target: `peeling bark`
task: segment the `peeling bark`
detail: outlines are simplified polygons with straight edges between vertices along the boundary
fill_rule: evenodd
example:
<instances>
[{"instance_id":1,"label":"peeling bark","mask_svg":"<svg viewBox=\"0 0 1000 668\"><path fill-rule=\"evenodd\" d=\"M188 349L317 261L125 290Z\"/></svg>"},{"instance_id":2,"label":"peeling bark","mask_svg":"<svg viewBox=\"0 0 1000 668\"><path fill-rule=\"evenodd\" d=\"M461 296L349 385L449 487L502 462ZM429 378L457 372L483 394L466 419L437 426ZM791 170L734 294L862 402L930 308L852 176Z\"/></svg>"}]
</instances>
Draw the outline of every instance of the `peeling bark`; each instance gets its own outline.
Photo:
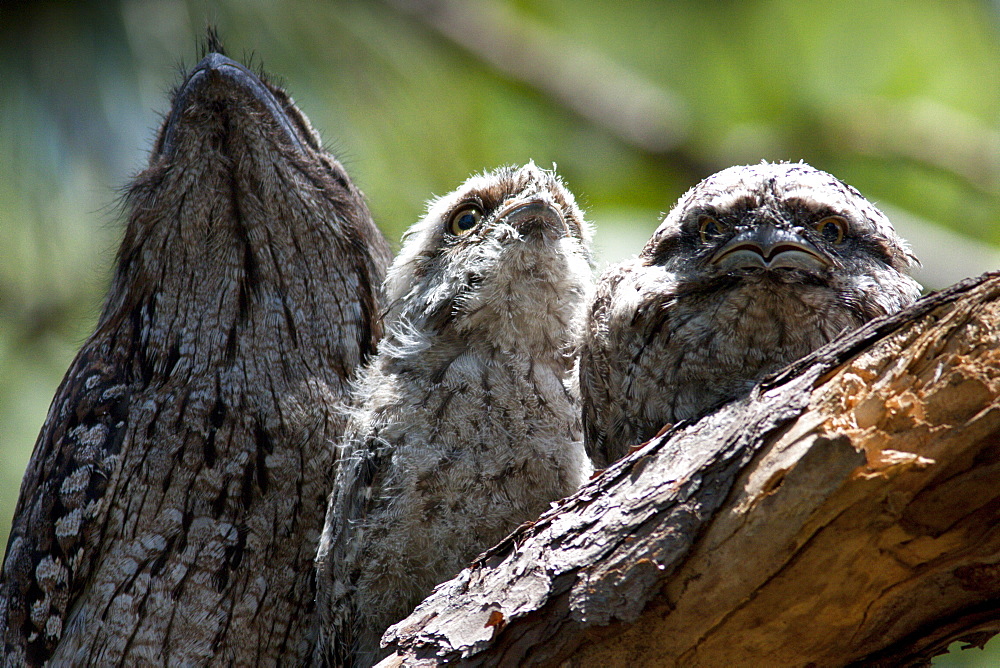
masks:
<instances>
[{"instance_id":1,"label":"peeling bark","mask_svg":"<svg viewBox=\"0 0 1000 668\"><path fill-rule=\"evenodd\" d=\"M447 660L469 665L566 664L576 666L676 665L713 666L752 661L760 665L920 665L959 638L980 646L1000 628L1000 275L994 272L926 297L905 312L875 321L807 357L760 386L750 398L729 405L695 423L681 423L622 460L532 524L525 525L451 581L441 585L410 616L388 630L384 639L397 651L381 665L429 665Z\"/></svg>"}]
</instances>

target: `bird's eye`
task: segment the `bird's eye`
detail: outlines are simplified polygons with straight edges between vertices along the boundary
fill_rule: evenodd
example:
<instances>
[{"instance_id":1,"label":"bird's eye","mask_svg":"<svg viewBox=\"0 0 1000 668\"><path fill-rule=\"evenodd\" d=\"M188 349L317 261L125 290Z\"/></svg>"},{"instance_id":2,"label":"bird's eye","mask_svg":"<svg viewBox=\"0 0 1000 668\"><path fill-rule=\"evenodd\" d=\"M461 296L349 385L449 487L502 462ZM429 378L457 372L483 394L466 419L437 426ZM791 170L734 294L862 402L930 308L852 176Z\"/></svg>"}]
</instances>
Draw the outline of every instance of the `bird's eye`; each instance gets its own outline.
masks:
<instances>
[{"instance_id":1,"label":"bird's eye","mask_svg":"<svg viewBox=\"0 0 1000 668\"><path fill-rule=\"evenodd\" d=\"M450 232L457 236L461 236L467 233L479 224L483 216L483 212L479 206L470 204L462 207L455 211L450 219L449 226Z\"/></svg>"},{"instance_id":2,"label":"bird's eye","mask_svg":"<svg viewBox=\"0 0 1000 668\"><path fill-rule=\"evenodd\" d=\"M847 222L842 218L835 216L830 216L823 219L816 223L815 228L825 240L835 244L839 244L843 241L847 228Z\"/></svg>"},{"instance_id":3,"label":"bird's eye","mask_svg":"<svg viewBox=\"0 0 1000 668\"><path fill-rule=\"evenodd\" d=\"M702 242L709 243L718 239L724 235L727 229L725 225L714 218L706 215L700 218L699 223L699 232Z\"/></svg>"}]
</instances>

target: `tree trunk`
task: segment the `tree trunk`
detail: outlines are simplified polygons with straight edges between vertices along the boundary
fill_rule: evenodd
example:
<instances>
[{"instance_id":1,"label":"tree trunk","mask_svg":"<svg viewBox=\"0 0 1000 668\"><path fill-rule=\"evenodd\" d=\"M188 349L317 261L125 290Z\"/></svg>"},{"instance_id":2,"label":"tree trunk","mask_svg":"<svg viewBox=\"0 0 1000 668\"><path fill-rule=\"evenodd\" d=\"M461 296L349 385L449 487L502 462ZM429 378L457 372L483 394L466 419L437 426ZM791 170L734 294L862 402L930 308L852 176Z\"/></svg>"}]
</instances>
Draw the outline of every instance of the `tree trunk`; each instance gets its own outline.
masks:
<instances>
[{"instance_id":1,"label":"tree trunk","mask_svg":"<svg viewBox=\"0 0 1000 668\"><path fill-rule=\"evenodd\" d=\"M752 397L727 406L695 423L680 423L615 465L530 525L523 526L448 583L443 584L406 619L389 629L385 639L398 651L381 665L418 665L453 659L471 665L561 664L577 666L682 665L836 666L853 663L899 665L922 664L959 638L981 646L1000 626L1000 272L972 279L924 299L902 313L876 321L801 360L758 388Z\"/></svg>"}]
</instances>

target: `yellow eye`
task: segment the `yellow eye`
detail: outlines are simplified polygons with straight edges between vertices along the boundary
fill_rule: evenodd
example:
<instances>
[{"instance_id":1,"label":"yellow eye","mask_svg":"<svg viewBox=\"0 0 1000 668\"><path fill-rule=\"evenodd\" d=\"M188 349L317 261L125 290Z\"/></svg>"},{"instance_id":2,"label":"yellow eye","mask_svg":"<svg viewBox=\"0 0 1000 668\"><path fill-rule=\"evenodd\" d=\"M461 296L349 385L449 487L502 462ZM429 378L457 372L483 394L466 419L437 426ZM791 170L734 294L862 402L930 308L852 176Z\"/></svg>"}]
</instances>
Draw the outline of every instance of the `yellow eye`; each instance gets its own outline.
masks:
<instances>
[{"instance_id":1,"label":"yellow eye","mask_svg":"<svg viewBox=\"0 0 1000 668\"><path fill-rule=\"evenodd\" d=\"M483 212L479 206L470 204L463 206L455 211L452 215L449 222L449 229L451 233L457 236L461 236L467 233L478 225L482 218Z\"/></svg>"},{"instance_id":2,"label":"yellow eye","mask_svg":"<svg viewBox=\"0 0 1000 668\"><path fill-rule=\"evenodd\" d=\"M727 227L722 223L710 216L704 215L699 219L699 232L701 239L704 243L710 243L722 237L727 232Z\"/></svg>"},{"instance_id":3,"label":"yellow eye","mask_svg":"<svg viewBox=\"0 0 1000 668\"><path fill-rule=\"evenodd\" d=\"M835 244L840 244L843 240L847 230L847 223L843 218L836 216L830 216L823 219L816 223L815 228L825 240Z\"/></svg>"}]
</instances>

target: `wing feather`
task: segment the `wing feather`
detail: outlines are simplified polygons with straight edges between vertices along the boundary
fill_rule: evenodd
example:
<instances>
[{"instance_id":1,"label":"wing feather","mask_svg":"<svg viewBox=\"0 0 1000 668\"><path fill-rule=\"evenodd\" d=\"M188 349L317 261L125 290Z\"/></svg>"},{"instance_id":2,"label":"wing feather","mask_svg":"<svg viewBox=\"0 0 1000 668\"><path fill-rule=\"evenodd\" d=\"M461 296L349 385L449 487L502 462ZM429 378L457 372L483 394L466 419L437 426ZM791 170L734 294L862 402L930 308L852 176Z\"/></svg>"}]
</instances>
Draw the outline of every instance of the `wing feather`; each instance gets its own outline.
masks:
<instances>
[{"instance_id":1,"label":"wing feather","mask_svg":"<svg viewBox=\"0 0 1000 668\"><path fill-rule=\"evenodd\" d=\"M4 629L5 665L39 665L45 662L59 642L66 619L88 580L102 532L110 494L119 468L120 455L128 426L128 412L131 390L123 375L98 352L99 345L88 345L78 354L57 391L27 467L13 521L0 582L0 629Z\"/></svg>"}]
</instances>

